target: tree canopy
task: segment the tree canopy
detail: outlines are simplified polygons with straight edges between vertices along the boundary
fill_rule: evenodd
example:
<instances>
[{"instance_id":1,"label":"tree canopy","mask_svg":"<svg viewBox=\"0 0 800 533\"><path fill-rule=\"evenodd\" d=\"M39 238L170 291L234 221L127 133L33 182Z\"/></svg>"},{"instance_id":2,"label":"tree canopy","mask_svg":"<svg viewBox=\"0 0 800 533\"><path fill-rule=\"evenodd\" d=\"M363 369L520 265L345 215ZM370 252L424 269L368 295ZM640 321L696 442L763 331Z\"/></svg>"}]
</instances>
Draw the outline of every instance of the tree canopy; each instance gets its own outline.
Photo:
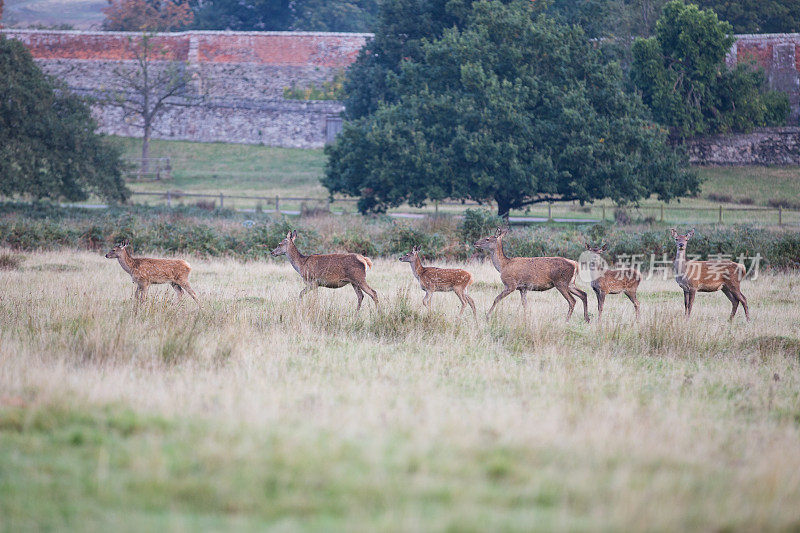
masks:
<instances>
[{"instance_id":1,"label":"tree canopy","mask_svg":"<svg viewBox=\"0 0 800 533\"><path fill-rule=\"evenodd\" d=\"M734 33L791 33L800 31L800 0L694 0L700 7L713 9L721 19L731 23Z\"/></svg>"},{"instance_id":2,"label":"tree canopy","mask_svg":"<svg viewBox=\"0 0 800 533\"><path fill-rule=\"evenodd\" d=\"M42 73L23 44L0 35L0 194L11 197L20 195L38 199L47 198L77 201L86 199L89 194L95 194L108 200L123 201L130 195L121 177L123 168L119 150L106 143L103 138L95 133L96 124L92 119L88 108L82 100L68 92Z\"/></svg>"},{"instance_id":3,"label":"tree canopy","mask_svg":"<svg viewBox=\"0 0 800 533\"><path fill-rule=\"evenodd\" d=\"M371 31L378 9L378 0L191 0L195 18L193 26L198 29L207 29L245 31L281 31L292 30L315 31L356 32Z\"/></svg>"},{"instance_id":4,"label":"tree canopy","mask_svg":"<svg viewBox=\"0 0 800 533\"><path fill-rule=\"evenodd\" d=\"M119 31L156 32L177 30L191 23L193 19L193 14L189 6L188 0L108 0L109 6L103 9L106 18L103 23L104 30Z\"/></svg>"},{"instance_id":5,"label":"tree canopy","mask_svg":"<svg viewBox=\"0 0 800 533\"><path fill-rule=\"evenodd\" d=\"M743 131L770 123L785 123L788 113L788 100L785 95L771 94L764 96L765 81L764 74L748 65L739 65L733 69L726 68L725 57L735 40L731 25L719 19L712 10L701 10L695 5L687 5L679 0L674 0L666 5L657 23L654 37L635 40L632 51L631 78L658 122L669 127L676 138L684 138L701 134L734 131Z\"/></svg>"},{"instance_id":6,"label":"tree canopy","mask_svg":"<svg viewBox=\"0 0 800 533\"><path fill-rule=\"evenodd\" d=\"M667 145L665 131L648 121L640 100L624 92L622 73L617 64L606 62L580 28L561 25L537 13L528 0L504 4L497 2L475 2L462 18L462 28L446 29L438 40L418 40L416 57L403 60L397 75L387 80L392 99L379 102L375 112L347 123L336 144L328 147L329 160L323 183L331 192L358 196L361 212L381 211L405 202L418 206L431 199L456 198L497 202L499 215L538 202L577 200L583 203L607 197L622 203L642 199L654 194L665 200L696 190L699 182Z\"/></svg>"}]
</instances>

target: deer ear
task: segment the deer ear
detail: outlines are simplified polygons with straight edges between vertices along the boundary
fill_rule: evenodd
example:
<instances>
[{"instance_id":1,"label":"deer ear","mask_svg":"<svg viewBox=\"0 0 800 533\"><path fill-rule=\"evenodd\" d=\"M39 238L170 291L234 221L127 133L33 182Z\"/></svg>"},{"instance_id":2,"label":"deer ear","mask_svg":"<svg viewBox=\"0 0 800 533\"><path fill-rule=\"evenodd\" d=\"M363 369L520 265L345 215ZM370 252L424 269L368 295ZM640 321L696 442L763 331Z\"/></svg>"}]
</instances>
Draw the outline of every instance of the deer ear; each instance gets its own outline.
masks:
<instances>
[{"instance_id":1,"label":"deer ear","mask_svg":"<svg viewBox=\"0 0 800 533\"><path fill-rule=\"evenodd\" d=\"M607 249L607 243L603 243L600 249L602 251L606 251Z\"/></svg>"},{"instance_id":2,"label":"deer ear","mask_svg":"<svg viewBox=\"0 0 800 533\"><path fill-rule=\"evenodd\" d=\"M587 242L585 242L585 247L587 250L591 250L591 247L589 243Z\"/></svg>"},{"instance_id":3,"label":"deer ear","mask_svg":"<svg viewBox=\"0 0 800 533\"><path fill-rule=\"evenodd\" d=\"M671 228L670 231L673 238L677 238L678 234L675 228Z\"/></svg>"},{"instance_id":4,"label":"deer ear","mask_svg":"<svg viewBox=\"0 0 800 533\"><path fill-rule=\"evenodd\" d=\"M693 237L694 233L695 235L695 231L696 230L692 229L687 233L686 237L689 238Z\"/></svg>"},{"instance_id":5,"label":"deer ear","mask_svg":"<svg viewBox=\"0 0 800 533\"><path fill-rule=\"evenodd\" d=\"M287 231L286 239L287 239L291 240L292 238L292 233L290 230L288 233Z\"/></svg>"}]
</instances>

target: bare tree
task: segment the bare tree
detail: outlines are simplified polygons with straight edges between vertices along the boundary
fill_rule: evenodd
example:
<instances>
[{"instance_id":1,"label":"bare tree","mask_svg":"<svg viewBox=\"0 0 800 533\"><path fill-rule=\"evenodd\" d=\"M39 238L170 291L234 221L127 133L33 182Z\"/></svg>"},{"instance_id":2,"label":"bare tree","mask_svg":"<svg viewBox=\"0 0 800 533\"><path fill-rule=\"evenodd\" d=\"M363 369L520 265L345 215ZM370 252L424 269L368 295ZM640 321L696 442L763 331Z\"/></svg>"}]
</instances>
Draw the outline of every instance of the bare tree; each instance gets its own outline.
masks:
<instances>
[{"instance_id":1,"label":"bare tree","mask_svg":"<svg viewBox=\"0 0 800 533\"><path fill-rule=\"evenodd\" d=\"M149 173L149 158L150 140L158 118L169 106L191 106L199 104L204 98L204 94L192 86L193 74L187 62L175 60L168 48L159 43L158 35L151 33L144 33L140 36L128 38L128 47L133 60L122 63L113 70L111 85L107 90L103 91L98 99L102 104L120 107L124 113L124 119L142 130L141 174Z\"/></svg>"}]
</instances>

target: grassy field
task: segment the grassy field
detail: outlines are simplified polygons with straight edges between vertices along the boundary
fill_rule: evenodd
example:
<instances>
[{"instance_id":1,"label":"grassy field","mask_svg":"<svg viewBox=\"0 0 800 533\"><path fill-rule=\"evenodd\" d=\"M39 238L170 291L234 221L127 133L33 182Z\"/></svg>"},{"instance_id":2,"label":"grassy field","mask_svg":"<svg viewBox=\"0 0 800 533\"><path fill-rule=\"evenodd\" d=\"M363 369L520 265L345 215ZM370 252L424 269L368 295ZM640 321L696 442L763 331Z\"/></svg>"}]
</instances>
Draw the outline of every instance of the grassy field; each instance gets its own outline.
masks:
<instances>
[{"instance_id":1,"label":"grassy field","mask_svg":"<svg viewBox=\"0 0 800 533\"><path fill-rule=\"evenodd\" d=\"M201 311L189 299L174 307L168 287L152 288L150 301L137 308L131 301L133 286L118 264L95 252L28 253L19 264L6 259L0 282L0 528L106 530L187 529L374 530L794 530L800 526L800 275L774 275L742 283L754 320L727 322L729 303L720 293L699 295L691 322L682 318L682 296L673 280L644 280L640 289L642 319L636 324L630 304L620 296L608 298L603 323L564 322L566 303L553 291L532 295L530 315L523 316L516 296L505 300L492 320L457 317L457 300L452 294L436 294L431 315L425 312L408 264L378 259L367 278L382 298L379 313L369 301L356 316L352 289L323 290L299 304L296 296L303 284L285 260L242 262L191 258L193 285L206 305ZM490 264L468 264L477 281L470 292L483 312L501 288Z\"/></svg>"},{"instance_id":2,"label":"grassy field","mask_svg":"<svg viewBox=\"0 0 800 533\"><path fill-rule=\"evenodd\" d=\"M286 149L249 145L168 141L153 141L153 157L171 156L174 171L172 180L143 182L133 182L131 186L134 191L157 192L176 190L195 193L236 195L327 198L327 190L318 182L324 171L325 157L321 150ZM800 170L795 167L706 167L698 169L704 181L699 198L688 198L672 204L664 212L665 221L700 223L715 223L720 217L716 209L721 202L725 207L723 222L746 222L770 225L778 223L776 212L757 212L740 210L753 207L766 206L773 200L797 204L797 192L800 188ZM549 213L554 217L581 219L614 219L613 208L587 207L556 204ZM135 158L141 145L137 139L118 138L114 141L122 144L128 157ZM641 209L628 212L632 218L661 218L660 209ZM528 212L520 211L512 214L546 217L549 209L544 205L532 207ZM230 207L253 208L257 202L229 199L224 204ZM783 223L800 224L800 213L785 212ZM400 211L412 213L432 212L431 206L420 209L402 205ZM300 203L283 200L281 209L300 210ZM462 206L440 206L440 212L462 212ZM134 201L153 203L164 201L135 196ZM335 209L355 210L354 204L336 204ZM262 208L272 208L272 202L262 202ZM193 203L197 199L185 198L184 202ZM696 208L709 208L705 212Z\"/></svg>"}]
</instances>

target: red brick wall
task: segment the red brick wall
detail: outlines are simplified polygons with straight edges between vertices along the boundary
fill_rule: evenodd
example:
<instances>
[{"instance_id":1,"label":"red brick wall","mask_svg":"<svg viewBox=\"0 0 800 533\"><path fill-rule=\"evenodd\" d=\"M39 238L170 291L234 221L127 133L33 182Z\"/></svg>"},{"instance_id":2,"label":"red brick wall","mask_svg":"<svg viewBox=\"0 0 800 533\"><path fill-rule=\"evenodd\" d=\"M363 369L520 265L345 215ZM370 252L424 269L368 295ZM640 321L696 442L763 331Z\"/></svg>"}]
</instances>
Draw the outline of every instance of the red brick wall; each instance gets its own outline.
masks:
<instances>
[{"instance_id":1,"label":"red brick wall","mask_svg":"<svg viewBox=\"0 0 800 533\"><path fill-rule=\"evenodd\" d=\"M191 59L201 63L250 63L279 66L315 66L337 68L345 67L354 61L359 51L369 36L364 34L307 33L302 32L185 32L169 34L160 34L153 39L160 47L168 52L164 59L185 61ZM4 30L6 35L24 42L36 59L78 59L117 60L132 59L129 44L130 39L138 39L137 35L118 32L38 31L18 30ZM197 58L188 57L193 40L197 47Z\"/></svg>"}]
</instances>

